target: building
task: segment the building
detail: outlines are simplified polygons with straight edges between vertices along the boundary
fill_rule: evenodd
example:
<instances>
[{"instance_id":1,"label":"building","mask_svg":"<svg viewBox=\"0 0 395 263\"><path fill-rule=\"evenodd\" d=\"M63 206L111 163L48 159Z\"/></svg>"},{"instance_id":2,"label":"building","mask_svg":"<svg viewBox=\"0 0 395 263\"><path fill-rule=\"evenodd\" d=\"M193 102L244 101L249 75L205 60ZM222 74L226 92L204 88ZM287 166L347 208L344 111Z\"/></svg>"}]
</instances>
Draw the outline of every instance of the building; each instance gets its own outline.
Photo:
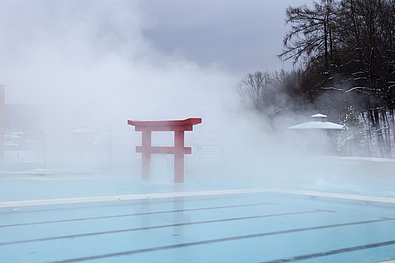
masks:
<instances>
[{"instance_id":1,"label":"building","mask_svg":"<svg viewBox=\"0 0 395 263\"><path fill-rule=\"evenodd\" d=\"M288 129L297 133L297 136L302 138L302 142L308 147L315 150L322 150L326 152L333 152L337 151L337 139L340 131L343 130L344 126L339 124L327 121L327 116L319 113L311 116L311 121L306 122L292 126L288 127Z\"/></svg>"}]
</instances>

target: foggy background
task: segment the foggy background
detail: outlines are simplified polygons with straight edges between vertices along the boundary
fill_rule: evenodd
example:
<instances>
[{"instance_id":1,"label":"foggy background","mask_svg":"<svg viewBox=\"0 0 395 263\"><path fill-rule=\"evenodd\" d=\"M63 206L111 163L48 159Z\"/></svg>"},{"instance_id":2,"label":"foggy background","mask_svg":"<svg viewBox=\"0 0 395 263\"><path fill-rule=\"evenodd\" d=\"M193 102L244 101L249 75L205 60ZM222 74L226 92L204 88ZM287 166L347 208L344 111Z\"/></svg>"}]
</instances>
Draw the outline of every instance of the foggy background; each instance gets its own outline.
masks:
<instances>
[{"instance_id":1,"label":"foggy background","mask_svg":"<svg viewBox=\"0 0 395 263\"><path fill-rule=\"evenodd\" d=\"M88 1L19 1L0 1L0 54L0 82L5 88L7 105L26 105L31 108L24 111L31 129L36 133L39 168L67 171L86 171L93 167L103 169L123 169L139 178L140 155L135 152L135 146L140 145L140 134L127 124L127 119L142 120L183 119L190 117L202 117L204 122L194 127L194 132L186 132L186 145L194 147L192 156L186 156L186 174L199 174L236 177L241 180L246 176L269 176L278 180L285 180L282 175L290 176L293 181L304 181L296 175L314 176L318 173L335 174L336 170L327 170L325 162L316 160L316 153L300 147L301 137L288 136L285 127L307 117L292 115L281 118L279 126L283 128L275 131L260 117L242 107L236 85L242 76L253 69L274 70L293 67L289 64L280 62L277 56L281 51L283 34L287 31L285 24L285 8L289 5L302 4L306 1L276 1L269 4L264 1L201 1L187 2L179 0L165 1ZM153 158L153 171L172 174L172 155ZM153 145L172 145L172 133L154 134ZM35 167L20 165L23 170ZM347 167L346 173L355 167Z\"/></svg>"},{"instance_id":2,"label":"foggy background","mask_svg":"<svg viewBox=\"0 0 395 263\"><path fill-rule=\"evenodd\" d=\"M0 50L2 57L0 64L1 83L5 86L7 104L31 105L34 112L31 128L45 133L45 146L49 160L64 149L82 147L78 133L96 131L103 144L104 138L111 141L112 152L119 158L127 158L125 154L137 157L133 145L139 145L139 134L126 124L126 119L183 119L189 117L203 117L203 123L193 133L187 134L187 142L189 137L204 140L211 136L211 140L224 140L228 132L244 133L238 122L244 118L235 89L236 84L243 72L255 67L274 68L280 65L276 56L280 49L283 31L284 7L290 1L279 1L274 5L266 6L258 1L239 3L226 3L222 1L203 1L187 3L180 1L163 2L155 1L120 1L9 1L2 1L0 5L3 14L0 19ZM66 164L74 156L69 153L58 156ZM264 27L256 27L257 23Z\"/></svg>"}]
</instances>

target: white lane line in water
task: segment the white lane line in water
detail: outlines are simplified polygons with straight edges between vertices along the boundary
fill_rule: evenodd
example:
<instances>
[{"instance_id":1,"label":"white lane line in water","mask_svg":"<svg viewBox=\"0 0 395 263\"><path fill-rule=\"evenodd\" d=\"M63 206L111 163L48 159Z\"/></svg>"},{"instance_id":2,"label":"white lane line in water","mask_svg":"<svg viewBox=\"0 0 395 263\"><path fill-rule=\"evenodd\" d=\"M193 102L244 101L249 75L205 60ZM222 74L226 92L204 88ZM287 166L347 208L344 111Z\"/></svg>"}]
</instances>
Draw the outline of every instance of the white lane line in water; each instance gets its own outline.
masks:
<instances>
[{"instance_id":1,"label":"white lane line in water","mask_svg":"<svg viewBox=\"0 0 395 263\"><path fill-rule=\"evenodd\" d=\"M10 208L36 206L57 205L87 203L102 202L125 201L137 200L160 199L179 197L189 197L208 196L227 195L257 193L275 193L288 194L336 199L371 202L380 203L395 204L395 198L358 195L323 192L303 190L284 189L276 188L251 188L247 189L216 190L204 191L195 191L173 192L138 194L124 195L98 196L53 199L31 200L12 201L0 202L0 208Z\"/></svg>"}]
</instances>

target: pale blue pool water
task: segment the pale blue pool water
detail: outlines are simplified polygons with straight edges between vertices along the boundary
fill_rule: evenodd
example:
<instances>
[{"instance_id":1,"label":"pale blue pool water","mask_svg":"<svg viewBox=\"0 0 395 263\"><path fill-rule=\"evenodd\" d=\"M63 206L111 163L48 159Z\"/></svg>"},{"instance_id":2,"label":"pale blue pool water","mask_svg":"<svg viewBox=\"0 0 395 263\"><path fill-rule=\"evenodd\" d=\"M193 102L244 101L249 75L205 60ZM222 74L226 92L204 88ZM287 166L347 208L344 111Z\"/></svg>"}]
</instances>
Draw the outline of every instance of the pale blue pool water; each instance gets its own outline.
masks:
<instances>
[{"instance_id":1,"label":"pale blue pool water","mask_svg":"<svg viewBox=\"0 0 395 263\"><path fill-rule=\"evenodd\" d=\"M0 208L0 262L198 262L377 262L395 259L395 209L392 205L372 204L358 202L318 199L282 194L259 193L203 197L171 198L117 202L107 202L71 205L23 207L18 210L7 208Z\"/></svg>"},{"instance_id":2,"label":"pale blue pool water","mask_svg":"<svg viewBox=\"0 0 395 263\"><path fill-rule=\"evenodd\" d=\"M0 263L76 262L220 262L378 262L395 259L395 205L309 197L300 195L265 193L186 197L110 202L84 203L70 205L52 205L0 208ZM224 173L187 174L185 184L173 185L171 176L142 183L139 174L126 173L78 174L58 173L42 175L36 174L0 174L0 203L9 201L151 193L233 189L237 188L276 187L395 198L393 173L395 165L390 163L384 165L347 162L342 160L334 164L324 162L311 164L300 170L288 168L281 172L281 163L269 164L276 168L270 173L258 170L256 175L245 173L245 166L238 170L228 169ZM312 165L317 167L311 170Z\"/></svg>"}]
</instances>

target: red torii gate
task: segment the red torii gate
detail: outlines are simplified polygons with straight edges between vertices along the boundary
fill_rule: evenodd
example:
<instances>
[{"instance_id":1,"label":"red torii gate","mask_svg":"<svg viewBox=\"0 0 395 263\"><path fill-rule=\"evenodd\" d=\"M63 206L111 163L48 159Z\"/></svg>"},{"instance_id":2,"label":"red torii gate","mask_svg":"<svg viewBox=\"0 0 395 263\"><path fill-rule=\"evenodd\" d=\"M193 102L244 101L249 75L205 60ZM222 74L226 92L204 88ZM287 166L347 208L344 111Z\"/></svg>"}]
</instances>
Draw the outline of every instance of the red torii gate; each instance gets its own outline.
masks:
<instances>
[{"instance_id":1,"label":"red torii gate","mask_svg":"<svg viewBox=\"0 0 395 263\"><path fill-rule=\"evenodd\" d=\"M191 147L184 147L184 131L193 131L193 126L202 122L202 118L189 118L184 120L151 121L138 121L128 120L129 125L135 126L135 131L142 131L142 145L136 147L136 152L143 154L142 155L142 179L149 179L151 154L157 153L166 154L174 154L174 183L184 183L184 154L191 154ZM174 131L174 147L151 146L151 135L153 131Z\"/></svg>"}]
</instances>

